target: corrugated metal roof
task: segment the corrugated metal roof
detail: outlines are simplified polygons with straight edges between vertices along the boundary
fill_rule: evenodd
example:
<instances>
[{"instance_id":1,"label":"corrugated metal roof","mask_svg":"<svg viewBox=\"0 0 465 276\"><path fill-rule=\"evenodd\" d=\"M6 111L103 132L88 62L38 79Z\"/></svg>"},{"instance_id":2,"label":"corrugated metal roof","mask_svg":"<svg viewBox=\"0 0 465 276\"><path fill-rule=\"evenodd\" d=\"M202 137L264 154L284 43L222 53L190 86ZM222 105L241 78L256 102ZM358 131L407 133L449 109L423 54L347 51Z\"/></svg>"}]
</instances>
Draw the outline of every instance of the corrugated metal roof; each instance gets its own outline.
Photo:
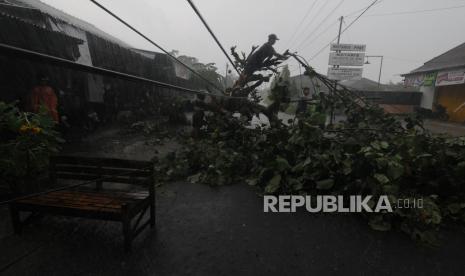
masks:
<instances>
[{"instance_id":1,"label":"corrugated metal roof","mask_svg":"<svg viewBox=\"0 0 465 276\"><path fill-rule=\"evenodd\" d=\"M130 48L130 45L115 37L110 35L91 24L85 21L70 15L62 11L44 3L38 0L9 0L9 2L23 6L37 9L55 18L63 21L67 23L83 30L94 34L107 40L111 41L120 45L124 47Z\"/></svg>"},{"instance_id":2,"label":"corrugated metal roof","mask_svg":"<svg viewBox=\"0 0 465 276\"><path fill-rule=\"evenodd\" d=\"M465 67L465 43L460 45L432 59L428 61L422 66L414 70L409 73L403 75L403 76L408 75L444 70Z\"/></svg>"},{"instance_id":3,"label":"corrugated metal roof","mask_svg":"<svg viewBox=\"0 0 465 276\"><path fill-rule=\"evenodd\" d=\"M23 19L4 12L1 9L0 11L0 16L7 18L8 18L11 20L22 22L26 24L28 24L35 28L42 30L44 32L48 32L54 34L52 35L62 36L72 40L74 40L77 42L75 43L82 44L83 42L83 40L66 34L64 33L48 30L44 27L27 21Z\"/></svg>"},{"instance_id":4,"label":"corrugated metal roof","mask_svg":"<svg viewBox=\"0 0 465 276\"><path fill-rule=\"evenodd\" d=\"M80 54L78 50L79 44L83 44L83 41L79 39L60 32L56 32L24 20L18 18L0 11L0 43L35 51L46 54L74 61L80 57Z\"/></svg>"}]
</instances>

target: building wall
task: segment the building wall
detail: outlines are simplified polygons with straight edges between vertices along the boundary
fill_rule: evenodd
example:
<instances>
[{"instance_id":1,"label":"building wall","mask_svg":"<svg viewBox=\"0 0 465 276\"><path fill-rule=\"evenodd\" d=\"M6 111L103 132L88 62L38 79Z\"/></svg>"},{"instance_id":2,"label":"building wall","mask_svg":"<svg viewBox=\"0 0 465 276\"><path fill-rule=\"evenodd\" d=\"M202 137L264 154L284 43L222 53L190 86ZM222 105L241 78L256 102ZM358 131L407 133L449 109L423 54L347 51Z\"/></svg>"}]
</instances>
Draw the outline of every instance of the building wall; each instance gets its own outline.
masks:
<instances>
[{"instance_id":1,"label":"building wall","mask_svg":"<svg viewBox=\"0 0 465 276\"><path fill-rule=\"evenodd\" d=\"M434 86L423 86L420 88L420 92L422 93L421 107L423 108L432 110L433 109L433 105L435 98L435 90L436 90Z\"/></svg>"},{"instance_id":2,"label":"building wall","mask_svg":"<svg viewBox=\"0 0 465 276\"><path fill-rule=\"evenodd\" d=\"M465 83L460 85L454 85L438 87L437 90L437 103L445 107L449 116L449 120L454 122L465 123Z\"/></svg>"}]
</instances>

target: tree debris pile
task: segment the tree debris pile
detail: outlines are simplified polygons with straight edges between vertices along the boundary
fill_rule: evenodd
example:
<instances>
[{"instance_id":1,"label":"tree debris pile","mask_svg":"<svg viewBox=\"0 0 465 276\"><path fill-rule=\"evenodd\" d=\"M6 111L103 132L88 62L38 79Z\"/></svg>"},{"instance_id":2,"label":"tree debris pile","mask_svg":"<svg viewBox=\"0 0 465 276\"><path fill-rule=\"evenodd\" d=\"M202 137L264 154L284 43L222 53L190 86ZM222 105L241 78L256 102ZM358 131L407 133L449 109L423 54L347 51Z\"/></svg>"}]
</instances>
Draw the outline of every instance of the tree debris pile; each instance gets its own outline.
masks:
<instances>
[{"instance_id":1,"label":"tree debris pile","mask_svg":"<svg viewBox=\"0 0 465 276\"><path fill-rule=\"evenodd\" d=\"M339 88L332 94L320 94L315 98L314 107L303 116L289 121L289 125L277 122L252 128L247 120L224 113L215 113L207 118L207 126L199 140L186 139L182 149L158 162L157 169L160 179L167 181L177 178L185 178L194 183L203 183L215 186L242 183L257 187L263 194L326 195L373 195L373 205L381 195L388 195L393 206L399 199L424 199L424 208L403 209L397 208L391 213L363 213L372 229L384 231L394 229L404 231L414 239L430 245L438 244L437 233L442 225L453 222L463 226L465 219L465 138L452 138L444 136L434 136L423 128L421 118L409 117L402 121L391 115L386 114L379 107L368 105L344 88ZM343 110L346 116L345 121L332 125L325 124L327 114L334 108ZM330 85L330 81L308 69L308 74L321 78Z\"/></svg>"}]
</instances>

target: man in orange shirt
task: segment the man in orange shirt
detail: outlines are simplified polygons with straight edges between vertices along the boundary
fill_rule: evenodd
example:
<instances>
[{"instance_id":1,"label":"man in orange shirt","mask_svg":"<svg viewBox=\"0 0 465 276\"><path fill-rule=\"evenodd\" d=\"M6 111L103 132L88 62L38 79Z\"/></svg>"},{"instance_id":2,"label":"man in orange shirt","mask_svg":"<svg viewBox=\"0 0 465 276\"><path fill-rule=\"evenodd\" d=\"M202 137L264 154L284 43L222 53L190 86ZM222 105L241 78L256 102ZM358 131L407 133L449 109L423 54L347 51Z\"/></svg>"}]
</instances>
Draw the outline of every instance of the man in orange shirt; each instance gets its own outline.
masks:
<instances>
[{"instance_id":1,"label":"man in orange shirt","mask_svg":"<svg viewBox=\"0 0 465 276\"><path fill-rule=\"evenodd\" d=\"M39 79L40 83L33 88L31 94L31 111L35 113L39 113L40 106L45 106L53 120L58 123L59 122L59 118L57 110L57 97L52 87L49 86L49 81L48 77L44 76L40 76Z\"/></svg>"}]
</instances>

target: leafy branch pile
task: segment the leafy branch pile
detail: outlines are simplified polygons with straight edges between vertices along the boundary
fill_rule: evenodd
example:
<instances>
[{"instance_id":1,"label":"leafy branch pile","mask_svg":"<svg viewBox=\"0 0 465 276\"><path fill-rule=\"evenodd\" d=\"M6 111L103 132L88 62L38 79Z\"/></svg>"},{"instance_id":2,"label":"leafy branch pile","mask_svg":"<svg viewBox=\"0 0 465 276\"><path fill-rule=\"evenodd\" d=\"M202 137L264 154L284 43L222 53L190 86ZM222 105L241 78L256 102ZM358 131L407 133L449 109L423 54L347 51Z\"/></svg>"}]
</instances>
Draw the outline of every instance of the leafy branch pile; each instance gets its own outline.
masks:
<instances>
[{"instance_id":1,"label":"leafy branch pile","mask_svg":"<svg viewBox=\"0 0 465 276\"><path fill-rule=\"evenodd\" d=\"M394 206L398 199L423 199L423 208L395 208L393 213L363 213L372 229L384 231L394 229L404 231L414 239L430 245L436 245L439 227L451 223L463 225L465 221L465 138L455 138L433 135L424 129L422 121L418 116L407 117L403 121L366 102L344 87L336 85L307 66L306 74L313 78L317 78L329 87L337 89L333 93L317 95L307 113L286 124L269 115L270 125L251 127L249 123L253 110L238 117L226 112L217 112L207 118L207 125L200 140L185 139L183 149L169 155L157 164L158 178L166 181L187 177L190 182L217 185L244 183L257 187L265 194L322 195L372 195L375 201L382 195L387 195ZM272 93L274 101L272 111L276 115L286 96L287 90L279 86ZM327 114L334 109L342 111L347 117L344 121L333 125L327 124Z\"/></svg>"}]
</instances>

